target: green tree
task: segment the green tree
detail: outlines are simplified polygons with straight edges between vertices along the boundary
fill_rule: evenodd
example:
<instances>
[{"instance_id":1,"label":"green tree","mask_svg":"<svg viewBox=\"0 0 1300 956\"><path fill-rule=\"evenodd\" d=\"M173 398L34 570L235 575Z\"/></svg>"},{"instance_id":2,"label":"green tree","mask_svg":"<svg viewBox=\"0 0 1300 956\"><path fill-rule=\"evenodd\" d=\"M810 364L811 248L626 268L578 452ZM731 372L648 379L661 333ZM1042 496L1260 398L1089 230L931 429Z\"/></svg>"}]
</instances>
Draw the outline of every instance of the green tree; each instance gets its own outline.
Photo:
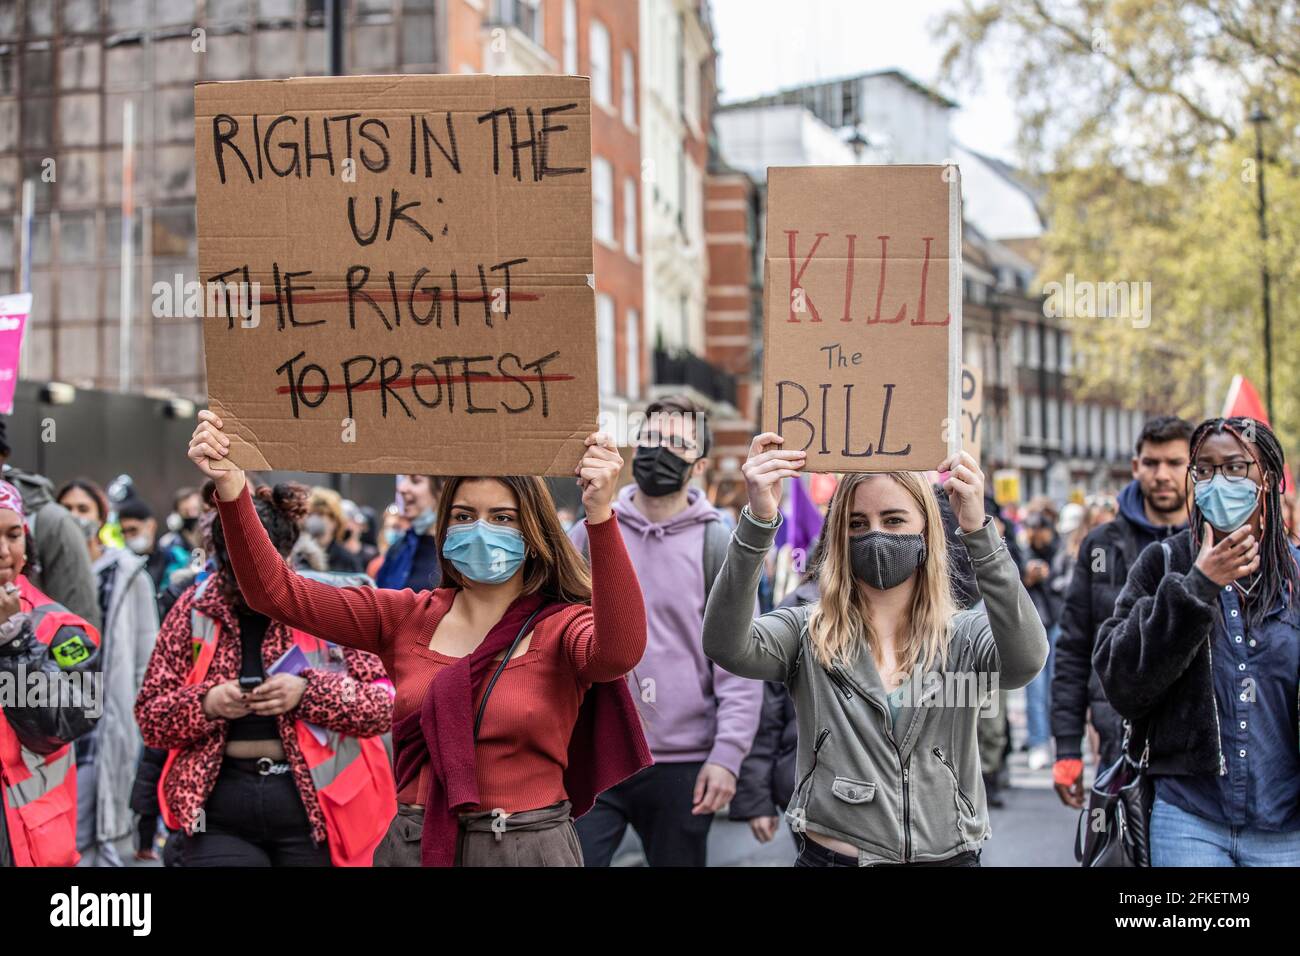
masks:
<instances>
[{"instance_id":1,"label":"green tree","mask_svg":"<svg viewBox=\"0 0 1300 956\"><path fill-rule=\"evenodd\" d=\"M1151 325L1102 318L1067 320L1082 359L1081 390L1163 405L1192 417L1218 412L1233 373L1246 374L1263 390L1265 381L1260 265L1266 255L1272 279L1275 427L1293 454L1300 439L1300 310L1295 305L1300 273L1300 3L1284 0L1191 0L1176 4L1134 0L968 0L938 27L946 46L944 65L948 78L978 84L980 69L1007 69L1019 119L1019 145L1027 170L1044 184L1047 220L1040 281L1151 282ZM1257 232L1255 135L1248 117L1257 103L1271 118L1263 129L1270 238L1266 249Z\"/></svg>"}]
</instances>

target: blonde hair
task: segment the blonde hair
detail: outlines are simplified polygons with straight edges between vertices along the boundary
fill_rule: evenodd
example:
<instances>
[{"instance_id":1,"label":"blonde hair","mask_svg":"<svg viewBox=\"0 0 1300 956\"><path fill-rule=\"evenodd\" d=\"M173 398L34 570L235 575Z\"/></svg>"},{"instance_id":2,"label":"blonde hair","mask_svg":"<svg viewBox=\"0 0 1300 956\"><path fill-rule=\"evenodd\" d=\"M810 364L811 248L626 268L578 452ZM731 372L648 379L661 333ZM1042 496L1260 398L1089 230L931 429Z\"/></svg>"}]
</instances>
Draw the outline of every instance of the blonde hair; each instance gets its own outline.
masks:
<instances>
[{"instance_id":1,"label":"blonde hair","mask_svg":"<svg viewBox=\"0 0 1300 956\"><path fill-rule=\"evenodd\" d=\"M324 487L316 486L311 489L308 507L311 512L325 512L333 521L335 526L333 537L335 541L342 541L346 534L346 526L347 522L343 511L341 495L337 491Z\"/></svg>"},{"instance_id":2,"label":"blonde hair","mask_svg":"<svg viewBox=\"0 0 1300 956\"><path fill-rule=\"evenodd\" d=\"M866 474L850 474L843 476L831 500L818 576L821 598L808 619L809 638L815 658L826 668L838 663L851 665L863 648L874 651L877 638L872 630L865 586L853 575L849 549L849 527L855 493L864 480L877 476ZM951 590L945 533L934 491L923 475L911 471L885 474L911 495L923 518L927 559L920 568L909 609L903 643L898 647L899 663L910 676L918 665L928 670L935 661L946 663L949 622L958 609Z\"/></svg>"}]
</instances>

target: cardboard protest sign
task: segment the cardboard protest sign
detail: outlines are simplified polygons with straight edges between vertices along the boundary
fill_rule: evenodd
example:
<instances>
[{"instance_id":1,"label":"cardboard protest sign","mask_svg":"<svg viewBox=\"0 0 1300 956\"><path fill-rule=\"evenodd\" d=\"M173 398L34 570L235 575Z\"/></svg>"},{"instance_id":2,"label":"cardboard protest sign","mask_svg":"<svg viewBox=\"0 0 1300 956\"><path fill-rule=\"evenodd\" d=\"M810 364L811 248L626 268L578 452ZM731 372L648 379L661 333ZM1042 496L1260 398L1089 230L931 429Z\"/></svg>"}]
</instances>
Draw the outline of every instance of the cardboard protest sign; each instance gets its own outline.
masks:
<instances>
[{"instance_id":1,"label":"cardboard protest sign","mask_svg":"<svg viewBox=\"0 0 1300 956\"><path fill-rule=\"evenodd\" d=\"M962 447L978 462L982 462L981 453L982 446L981 437L983 431L982 386L982 376L979 371L963 363L961 367L960 387L961 403L961 425Z\"/></svg>"},{"instance_id":2,"label":"cardboard protest sign","mask_svg":"<svg viewBox=\"0 0 1300 956\"><path fill-rule=\"evenodd\" d=\"M33 296L29 293L0 296L0 414L11 414L13 410L15 389L17 384L25 326L31 310Z\"/></svg>"},{"instance_id":3,"label":"cardboard protest sign","mask_svg":"<svg viewBox=\"0 0 1300 956\"><path fill-rule=\"evenodd\" d=\"M199 273L210 305L204 327L210 405L227 423L233 463L248 469L450 474L569 474L581 456L584 438L596 428L598 409L592 251L590 96L587 78L410 75L202 83L195 90Z\"/></svg>"},{"instance_id":4,"label":"cardboard protest sign","mask_svg":"<svg viewBox=\"0 0 1300 956\"><path fill-rule=\"evenodd\" d=\"M784 448L806 450L808 471L868 472L933 469L960 446L961 239L959 174L955 166L770 167L765 269L763 429L786 437Z\"/></svg>"}]
</instances>

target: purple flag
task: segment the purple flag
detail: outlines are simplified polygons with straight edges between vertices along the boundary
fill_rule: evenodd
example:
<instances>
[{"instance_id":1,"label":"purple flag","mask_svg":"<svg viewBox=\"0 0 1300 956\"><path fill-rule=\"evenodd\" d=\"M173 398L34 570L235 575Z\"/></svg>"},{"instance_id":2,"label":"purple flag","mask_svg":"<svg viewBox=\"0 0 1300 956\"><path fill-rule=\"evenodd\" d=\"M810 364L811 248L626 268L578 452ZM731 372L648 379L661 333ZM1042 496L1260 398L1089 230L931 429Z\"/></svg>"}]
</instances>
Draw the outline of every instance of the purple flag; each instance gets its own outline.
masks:
<instances>
[{"instance_id":1,"label":"purple flag","mask_svg":"<svg viewBox=\"0 0 1300 956\"><path fill-rule=\"evenodd\" d=\"M823 517L811 498L803 481L796 478L791 481L788 493L782 505L783 523L778 530L775 543L778 548L790 543L792 548L808 553L819 536L823 521Z\"/></svg>"}]
</instances>

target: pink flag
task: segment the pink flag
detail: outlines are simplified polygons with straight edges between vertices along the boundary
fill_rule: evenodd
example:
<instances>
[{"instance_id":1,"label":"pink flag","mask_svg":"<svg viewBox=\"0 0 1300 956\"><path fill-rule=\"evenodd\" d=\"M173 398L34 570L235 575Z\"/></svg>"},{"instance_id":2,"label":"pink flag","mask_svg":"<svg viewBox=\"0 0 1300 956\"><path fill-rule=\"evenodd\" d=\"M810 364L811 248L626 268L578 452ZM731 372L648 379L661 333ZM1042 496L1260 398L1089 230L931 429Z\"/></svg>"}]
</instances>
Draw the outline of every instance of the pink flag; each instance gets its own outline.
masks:
<instances>
[{"instance_id":1,"label":"pink flag","mask_svg":"<svg viewBox=\"0 0 1300 956\"><path fill-rule=\"evenodd\" d=\"M22 341L27 319L31 309L32 297L30 293L0 296L0 414L11 415L18 375Z\"/></svg>"}]
</instances>

